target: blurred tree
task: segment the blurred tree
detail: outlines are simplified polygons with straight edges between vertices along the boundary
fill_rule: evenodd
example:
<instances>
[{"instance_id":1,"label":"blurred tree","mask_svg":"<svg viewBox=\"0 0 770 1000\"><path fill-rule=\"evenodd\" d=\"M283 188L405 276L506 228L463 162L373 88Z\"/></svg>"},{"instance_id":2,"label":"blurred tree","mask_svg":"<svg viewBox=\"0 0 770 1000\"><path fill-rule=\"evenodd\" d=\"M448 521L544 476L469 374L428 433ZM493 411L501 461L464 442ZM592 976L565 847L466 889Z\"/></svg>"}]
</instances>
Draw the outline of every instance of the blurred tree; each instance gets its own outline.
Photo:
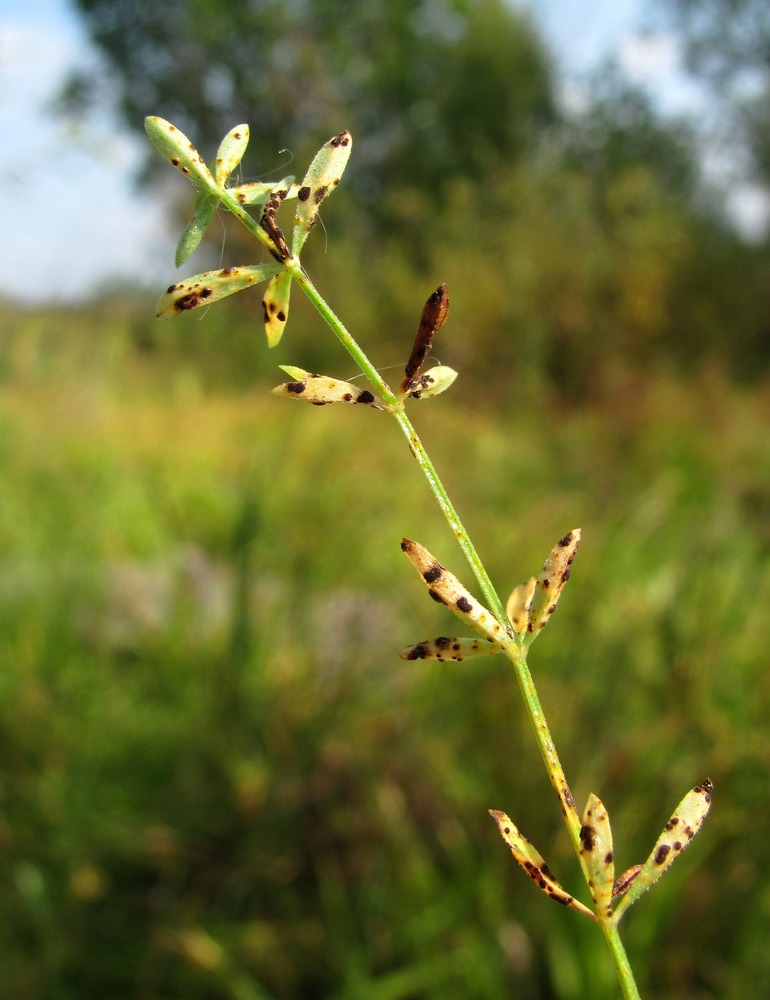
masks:
<instances>
[{"instance_id":1,"label":"blurred tree","mask_svg":"<svg viewBox=\"0 0 770 1000\"><path fill-rule=\"evenodd\" d=\"M658 0L659 5L670 18L683 38L689 68L712 86L715 97L727 112L732 125L738 127L751 157L756 176L766 185L770 185L770 4L765 0Z\"/></svg>"},{"instance_id":2,"label":"blurred tree","mask_svg":"<svg viewBox=\"0 0 770 1000\"><path fill-rule=\"evenodd\" d=\"M264 150L259 168L275 167L277 150L287 146L299 156L298 165L318 137L347 127L354 131L358 148L353 180L366 201L375 205L385 186L408 184L439 195L446 180L518 160L531 145L533 136L556 118L549 59L530 22L501 0L371 0L354 6L339 0L166 0L76 0L92 38L107 60L104 66L82 70L71 77L63 97L70 110L84 110L109 87L129 125L139 130L146 113L158 114L174 121L206 149L214 145L229 126L241 120L250 123L255 144Z\"/></svg>"}]
</instances>

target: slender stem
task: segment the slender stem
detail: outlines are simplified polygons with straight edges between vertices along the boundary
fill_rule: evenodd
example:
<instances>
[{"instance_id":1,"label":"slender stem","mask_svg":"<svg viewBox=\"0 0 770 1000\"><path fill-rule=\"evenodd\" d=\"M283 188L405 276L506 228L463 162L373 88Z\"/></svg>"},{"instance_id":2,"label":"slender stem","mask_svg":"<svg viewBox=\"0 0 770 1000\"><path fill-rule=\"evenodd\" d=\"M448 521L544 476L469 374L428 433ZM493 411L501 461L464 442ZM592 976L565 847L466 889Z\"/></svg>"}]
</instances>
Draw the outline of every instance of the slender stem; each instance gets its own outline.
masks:
<instances>
[{"instance_id":1,"label":"slender stem","mask_svg":"<svg viewBox=\"0 0 770 1000\"><path fill-rule=\"evenodd\" d=\"M403 403L390 388L364 352L323 298L296 260L289 257L285 265L352 359L358 366L397 421L453 534L465 556L491 611L509 635L503 644L505 654L512 663L550 781L558 797L573 846L587 881L589 876L581 854L580 830L581 823L526 660L526 647L510 630L505 611L479 556L420 439L405 411ZM633 974L615 922L602 920L601 926L614 959L625 1000L640 1000ZM270 241L265 232L231 195L224 191L221 199L259 241L270 247Z\"/></svg>"},{"instance_id":2,"label":"slender stem","mask_svg":"<svg viewBox=\"0 0 770 1000\"><path fill-rule=\"evenodd\" d=\"M614 959L620 983L625 1000L640 1000L640 996L630 964L623 944L619 934L617 924L613 921L602 923L604 935Z\"/></svg>"},{"instance_id":3,"label":"slender stem","mask_svg":"<svg viewBox=\"0 0 770 1000\"><path fill-rule=\"evenodd\" d=\"M402 430L449 526L468 562L491 610L503 627L509 630L508 620L500 599L492 584L480 558L436 470L404 409L355 341L306 275L302 272L297 280L337 337L359 365L390 409ZM505 645L505 651L512 664L535 731L538 744L553 788L558 796L575 851L582 864L580 849L580 822L570 790L526 662L526 655L518 638L509 633L509 640Z\"/></svg>"}]
</instances>

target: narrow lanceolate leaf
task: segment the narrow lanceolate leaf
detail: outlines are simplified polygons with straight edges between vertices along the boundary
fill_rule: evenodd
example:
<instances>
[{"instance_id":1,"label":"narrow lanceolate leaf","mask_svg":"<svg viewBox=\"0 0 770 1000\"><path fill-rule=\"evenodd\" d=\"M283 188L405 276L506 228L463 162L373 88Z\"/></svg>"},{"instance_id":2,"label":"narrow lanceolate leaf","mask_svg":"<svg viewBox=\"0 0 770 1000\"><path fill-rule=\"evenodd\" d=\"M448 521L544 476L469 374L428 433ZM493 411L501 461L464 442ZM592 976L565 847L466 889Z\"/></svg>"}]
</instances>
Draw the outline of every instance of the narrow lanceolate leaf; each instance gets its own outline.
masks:
<instances>
[{"instance_id":1,"label":"narrow lanceolate leaf","mask_svg":"<svg viewBox=\"0 0 770 1000\"><path fill-rule=\"evenodd\" d=\"M268 347L274 347L280 342L287 322L292 279L290 273L285 270L273 277L266 288L262 303L264 312L264 321Z\"/></svg>"},{"instance_id":2,"label":"narrow lanceolate leaf","mask_svg":"<svg viewBox=\"0 0 770 1000\"><path fill-rule=\"evenodd\" d=\"M550 553L537 580L528 614L527 631L536 634L544 628L555 609L562 590L570 575L570 567L580 542L581 534L580 529L574 529L562 538Z\"/></svg>"},{"instance_id":3,"label":"narrow lanceolate leaf","mask_svg":"<svg viewBox=\"0 0 770 1000\"><path fill-rule=\"evenodd\" d=\"M231 173L239 166L248 144L250 132L247 123L235 127L223 138L216 156L215 165L215 177L217 185L224 186Z\"/></svg>"},{"instance_id":4,"label":"narrow lanceolate leaf","mask_svg":"<svg viewBox=\"0 0 770 1000\"><path fill-rule=\"evenodd\" d=\"M192 182L198 190L217 191L217 186L208 168L195 147L185 135L167 120L154 116L150 116L145 119L145 128L149 138L162 155Z\"/></svg>"},{"instance_id":5,"label":"narrow lanceolate leaf","mask_svg":"<svg viewBox=\"0 0 770 1000\"><path fill-rule=\"evenodd\" d=\"M516 586L509 597L506 606L506 613L516 634L521 633L527 627L529 612L536 585L536 579L532 576L527 583Z\"/></svg>"},{"instance_id":6,"label":"narrow lanceolate leaf","mask_svg":"<svg viewBox=\"0 0 770 1000\"><path fill-rule=\"evenodd\" d=\"M580 851L588 877L588 884L600 919L612 917L612 900L614 880L614 864L612 835L607 811L600 800L594 794L590 794L584 813L580 834Z\"/></svg>"},{"instance_id":7,"label":"narrow lanceolate leaf","mask_svg":"<svg viewBox=\"0 0 770 1000\"><path fill-rule=\"evenodd\" d=\"M506 814L497 810L488 810L498 826L501 836L510 849L515 859L546 895L550 896L555 901L595 919L594 914L583 904L566 891L553 876L543 858L530 842L524 838Z\"/></svg>"},{"instance_id":8,"label":"narrow lanceolate leaf","mask_svg":"<svg viewBox=\"0 0 770 1000\"><path fill-rule=\"evenodd\" d=\"M298 202L292 239L292 251L295 256L299 255L310 231L318 222L318 209L321 203L338 185L347 164L352 147L352 138L349 132L345 131L333 137L325 143L315 156L297 192Z\"/></svg>"},{"instance_id":9,"label":"narrow lanceolate leaf","mask_svg":"<svg viewBox=\"0 0 770 1000\"><path fill-rule=\"evenodd\" d=\"M398 393L402 398L410 393L416 387L412 384L431 348L435 336L444 324L448 315L449 305L448 290L446 284L442 284L437 290L430 295L423 309L411 353L405 367L405 374Z\"/></svg>"},{"instance_id":10,"label":"narrow lanceolate leaf","mask_svg":"<svg viewBox=\"0 0 770 1000\"><path fill-rule=\"evenodd\" d=\"M456 380L458 372L447 366L437 366L424 373L415 376L409 383L408 397L418 399L426 399L440 394L448 389Z\"/></svg>"},{"instance_id":11,"label":"narrow lanceolate leaf","mask_svg":"<svg viewBox=\"0 0 770 1000\"><path fill-rule=\"evenodd\" d=\"M279 366L294 380L275 387L271 393L283 397L302 400L317 405L340 402L367 405L379 410L383 409L381 401L368 390L344 381L321 375L311 373L293 366Z\"/></svg>"},{"instance_id":12,"label":"narrow lanceolate leaf","mask_svg":"<svg viewBox=\"0 0 770 1000\"><path fill-rule=\"evenodd\" d=\"M287 176L278 183L248 182L233 186L227 189L230 194L235 197L239 204L245 207L264 206L275 191L285 191L284 201L296 197L299 187L294 181L294 176Z\"/></svg>"},{"instance_id":13,"label":"narrow lanceolate leaf","mask_svg":"<svg viewBox=\"0 0 770 1000\"><path fill-rule=\"evenodd\" d=\"M630 871L623 876L629 876L623 897L616 910L617 918L657 881L689 844L700 829L710 808L714 784L707 778L701 784L696 786L685 796L668 822L655 845L651 854L634 877ZM617 888L616 894L623 892L623 888Z\"/></svg>"},{"instance_id":14,"label":"narrow lanceolate leaf","mask_svg":"<svg viewBox=\"0 0 770 1000\"><path fill-rule=\"evenodd\" d=\"M404 538L400 546L420 574L427 586L430 596L439 603L443 603L454 613L476 631L491 641L500 644L504 643L507 637L506 631L497 621L490 611L478 602L453 574L447 570L422 546L417 542Z\"/></svg>"},{"instance_id":15,"label":"narrow lanceolate leaf","mask_svg":"<svg viewBox=\"0 0 770 1000\"><path fill-rule=\"evenodd\" d=\"M156 307L156 317L160 319L169 319L196 308L210 304L225 297L253 286L273 276L281 267L277 264L270 263L256 266L229 267L220 270L201 273L170 286L160 298Z\"/></svg>"},{"instance_id":16,"label":"narrow lanceolate leaf","mask_svg":"<svg viewBox=\"0 0 770 1000\"><path fill-rule=\"evenodd\" d=\"M206 191L199 193L196 203L196 212L183 233L176 248L175 263L177 267L181 266L192 254L200 243L216 211L218 200L216 196Z\"/></svg>"},{"instance_id":17,"label":"narrow lanceolate leaf","mask_svg":"<svg viewBox=\"0 0 770 1000\"><path fill-rule=\"evenodd\" d=\"M434 639L422 641L407 647L400 653L401 658L407 660L432 660L441 662L450 661L461 661L477 657L498 654L500 650L499 646L489 639L475 638L462 638L441 636Z\"/></svg>"}]
</instances>

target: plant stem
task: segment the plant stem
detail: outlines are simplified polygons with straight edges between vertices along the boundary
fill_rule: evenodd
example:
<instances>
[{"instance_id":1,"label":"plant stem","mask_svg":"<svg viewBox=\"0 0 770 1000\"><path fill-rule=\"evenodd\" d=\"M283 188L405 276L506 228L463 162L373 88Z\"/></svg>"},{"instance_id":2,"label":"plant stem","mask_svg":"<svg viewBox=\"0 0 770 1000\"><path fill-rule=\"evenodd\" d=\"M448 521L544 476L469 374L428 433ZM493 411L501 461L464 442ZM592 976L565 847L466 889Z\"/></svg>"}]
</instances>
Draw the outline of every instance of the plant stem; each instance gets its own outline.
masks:
<instances>
[{"instance_id":1,"label":"plant stem","mask_svg":"<svg viewBox=\"0 0 770 1000\"><path fill-rule=\"evenodd\" d=\"M580 836L581 822L550 732L526 659L527 650L522 645L521 639L512 632L502 603L469 536L400 400L387 384L361 348L315 287L296 259L290 258L283 263L287 269L398 422L441 510L477 581L489 608L508 635L503 650L513 666L551 784L557 794L573 846L587 882L590 877L582 858ZM633 974L615 922L601 919L600 923L615 963L625 1000L640 1000ZM225 189L221 196L224 203L259 241L270 247L270 242L265 232Z\"/></svg>"},{"instance_id":2,"label":"plant stem","mask_svg":"<svg viewBox=\"0 0 770 1000\"><path fill-rule=\"evenodd\" d=\"M617 969L619 979L625 1000L640 1000L640 996L630 964L623 944L619 934L617 925L614 921L602 922L602 928Z\"/></svg>"}]
</instances>

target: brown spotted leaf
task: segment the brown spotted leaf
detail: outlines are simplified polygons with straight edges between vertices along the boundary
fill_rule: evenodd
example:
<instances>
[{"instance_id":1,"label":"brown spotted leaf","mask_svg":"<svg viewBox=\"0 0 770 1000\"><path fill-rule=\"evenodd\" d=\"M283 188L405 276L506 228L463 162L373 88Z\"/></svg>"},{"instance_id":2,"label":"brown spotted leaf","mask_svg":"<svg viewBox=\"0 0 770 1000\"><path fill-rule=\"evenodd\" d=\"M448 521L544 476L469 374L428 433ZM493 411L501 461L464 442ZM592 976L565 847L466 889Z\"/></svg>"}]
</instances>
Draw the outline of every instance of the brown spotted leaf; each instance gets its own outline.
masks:
<instances>
[{"instance_id":1,"label":"brown spotted leaf","mask_svg":"<svg viewBox=\"0 0 770 1000\"><path fill-rule=\"evenodd\" d=\"M383 409L382 402L368 390L342 380L311 373L294 366L279 366L294 380L275 387L271 393L280 396L305 401L317 405L342 402L369 406L379 410Z\"/></svg>"},{"instance_id":2,"label":"brown spotted leaf","mask_svg":"<svg viewBox=\"0 0 770 1000\"><path fill-rule=\"evenodd\" d=\"M410 380L407 396L416 399L427 399L439 395L448 389L456 380L458 372L447 366L440 365L430 369L424 373L416 376Z\"/></svg>"},{"instance_id":3,"label":"brown spotted leaf","mask_svg":"<svg viewBox=\"0 0 770 1000\"><path fill-rule=\"evenodd\" d=\"M515 859L545 894L559 903L595 919L594 914L583 904L566 891L553 876L543 858L528 840L523 836L505 813L497 810L488 811L497 824L501 835Z\"/></svg>"},{"instance_id":4,"label":"brown spotted leaf","mask_svg":"<svg viewBox=\"0 0 770 1000\"><path fill-rule=\"evenodd\" d=\"M156 308L156 317L160 319L171 319L183 313L212 303L227 296L254 286L260 282L268 279L280 269L280 265L272 263L255 266L230 267L215 271L205 272L191 277L170 286L158 301Z\"/></svg>"},{"instance_id":5,"label":"brown spotted leaf","mask_svg":"<svg viewBox=\"0 0 770 1000\"><path fill-rule=\"evenodd\" d=\"M218 185L224 186L230 175L240 163L248 144L250 131L248 124L242 124L235 127L223 138L216 156L215 165L215 180Z\"/></svg>"},{"instance_id":6,"label":"brown spotted leaf","mask_svg":"<svg viewBox=\"0 0 770 1000\"><path fill-rule=\"evenodd\" d=\"M274 347L280 342L287 322L292 278L290 272L282 271L273 277L266 288L262 303L263 307L265 328L268 343L268 347Z\"/></svg>"},{"instance_id":7,"label":"brown spotted leaf","mask_svg":"<svg viewBox=\"0 0 770 1000\"><path fill-rule=\"evenodd\" d=\"M590 794L584 811L580 835L580 852L588 878L588 884L598 913L603 920L612 916L612 900L614 880L614 865L612 836L608 813L600 800L594 794Z\"/></svg>"},{"instance_id":8,"label":"brown spotted leaf","mask_svg":"<svg viewBox=\"0 0 770 1000\"><path fill-rule=\"evenodd\" d=\"M570 567L580 542L581 534L580 529L574 529L562 538L551 551L537 580L529 609L526 630L535 636L544 628L555 608L563 588L570 576Z\"/></svg>"},{"instance_id":9,"label":"brown spotted leaf","mask_svg":"<svg viewBox=\"0 0 770 1000\"><path fill-rule=\"evenodd\" d=\"M508 638L506 631L497 621L492 613L477 601L455 576L443 567L430 552L417 542L404 538L400 546L415 567L428 588L430 596L436 601L445 605L472 628L491 641L503 646Z\"/></svg>"},{"instance_id":10,"label":"brown spotted leaf","mask_svg":"<svg viewBox=\"0 0 770 1000\"><path fill-rule=\"evenodd\" d=\"M298 201L295 218L295 224L292 239L292 253L298 257L310 231L318 222L318 210L321 203L338 185L347 164L352 147L352 138L350 132L346 131L333 137L325 143L315 156L297 192Z\"/></svg>"},{"instance_id":11,"label":"brown spotted leaf","mask_svg":"<svg viewBox=\"0 0 770 1000\"><path fill-rule=\"evenodd\" d=\"M630 880L622 899L616 910L616 919L648 889L655 883L686 848L700 829L710 808L714 784L708 778L687 793L666 825L647 860Z\"/></svg>"},{"instance_id":12,"label":"brown spotted leaf","mask_svg":"<svg viewBox=\"0 0 770 1000\"><path fill-rule=\"evenodd\" d=\"M407 647L399 653L403 660L430 660L442 662L451 661L459 662L468 659L500 653L500 647L487 638L463 638L442 636L429 640L425 640Z\"/></svg>"},{"instance_id":13,"label":"brown spotted leaf","mask_svg":"<svg viewBox=\"0 0 770 1000\"><path fill-rule=\"evenodd\" d=\"M147 116L145 120L145 129L152 143L169 162L188 178L199 191L217 192L217 186L208 168L195 147L182 132L169 122L156 116Z\"/></svg>"}]
</instances>

